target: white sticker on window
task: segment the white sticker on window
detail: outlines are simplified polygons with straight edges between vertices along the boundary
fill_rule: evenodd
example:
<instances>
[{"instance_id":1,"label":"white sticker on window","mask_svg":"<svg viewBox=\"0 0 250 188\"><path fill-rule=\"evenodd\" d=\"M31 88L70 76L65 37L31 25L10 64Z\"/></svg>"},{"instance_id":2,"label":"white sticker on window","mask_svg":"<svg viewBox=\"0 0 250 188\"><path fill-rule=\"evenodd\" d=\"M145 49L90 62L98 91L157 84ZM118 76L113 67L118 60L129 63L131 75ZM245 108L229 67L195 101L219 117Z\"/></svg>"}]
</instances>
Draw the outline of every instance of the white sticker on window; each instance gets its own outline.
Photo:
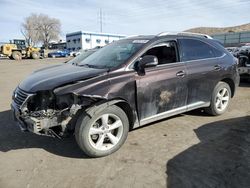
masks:
<instances>
[{"instance_id":1,"label":"white sticker on window","mask_svg":"<svg viewBox=\"0 0 250 188\"><path fill-rule=\"evenodd\" d=\"M133 43L146 43L150 40L134 40Z\"/></svg>"}]
</instances>

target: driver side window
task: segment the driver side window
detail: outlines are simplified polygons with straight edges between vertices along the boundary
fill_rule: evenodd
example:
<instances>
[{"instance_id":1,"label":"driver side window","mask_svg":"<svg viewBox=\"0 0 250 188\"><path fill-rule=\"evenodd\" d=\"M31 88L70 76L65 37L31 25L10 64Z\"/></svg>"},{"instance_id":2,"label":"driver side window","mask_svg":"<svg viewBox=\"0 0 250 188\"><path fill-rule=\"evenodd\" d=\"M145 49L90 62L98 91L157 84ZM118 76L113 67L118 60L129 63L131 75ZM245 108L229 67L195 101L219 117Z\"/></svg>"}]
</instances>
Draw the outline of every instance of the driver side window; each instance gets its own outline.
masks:
<instances>
[{"instance_id":1,"label":"driver side window","mask_svg":"<svg viewBox=\"0 0 250 188\"><path fill-rule=\"evenodd\" d=\"M168 64L170 63L174 63L178 61L177 54L176 46L175 42L163 42L165 43L160 43L156 45L147 51L143 56L148 55L153 55L157 57L158 59L158 65Z\"/></svg>"}]
</instances>

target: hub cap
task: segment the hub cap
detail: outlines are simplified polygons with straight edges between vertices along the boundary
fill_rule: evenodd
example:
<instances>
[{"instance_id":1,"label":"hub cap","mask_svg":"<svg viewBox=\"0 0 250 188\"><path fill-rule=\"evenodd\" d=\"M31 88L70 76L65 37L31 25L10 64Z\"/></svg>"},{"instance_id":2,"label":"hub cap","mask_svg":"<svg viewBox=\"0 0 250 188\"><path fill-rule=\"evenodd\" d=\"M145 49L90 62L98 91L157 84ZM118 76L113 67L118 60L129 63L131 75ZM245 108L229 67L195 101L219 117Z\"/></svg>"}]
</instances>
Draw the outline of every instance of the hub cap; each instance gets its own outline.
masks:
<instances>
[{"instance_id":1,"label":"hub cap","mask_svg":"<svg viewBox=\"0 0 250 188\"><path fill-rule=\"evenodd\" d=\"M226 109L229 101L229 92L227 88L222 88L217 94L216 98L216 102L215 104L216 108L218 111L222 111Z\"/></svg>"},{"instance_id":2,"label":"hub cap","mask_svg":"<svg viewBox=\"0 0 250 188\"><path fill-rule=\"evenodd\" d=\"M113 148L120 140L122 136L123 132L123 125L121 119L117 116L113 114L104 114L95 120L95 121L91 126L89 132L89 141L92 147L96 148L95 149L104 151Z\"/></svg>"}]
</instances>

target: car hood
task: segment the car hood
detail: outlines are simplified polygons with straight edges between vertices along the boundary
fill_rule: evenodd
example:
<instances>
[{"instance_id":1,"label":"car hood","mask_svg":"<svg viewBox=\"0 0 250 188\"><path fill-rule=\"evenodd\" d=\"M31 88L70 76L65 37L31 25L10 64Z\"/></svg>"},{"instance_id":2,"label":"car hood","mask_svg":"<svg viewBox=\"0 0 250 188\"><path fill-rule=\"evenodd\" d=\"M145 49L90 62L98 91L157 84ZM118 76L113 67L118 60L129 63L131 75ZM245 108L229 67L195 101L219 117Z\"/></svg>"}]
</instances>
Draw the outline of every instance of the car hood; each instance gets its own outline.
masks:
<instances>
[{"instance_id":1,"label":"car hood","mask_svg":"<svg viewBox=\"0 0 250 188\"><path fill-rule=\"evenodd\" d=\"M20 83L19 88L27 92L34 92L44 90L51 90L59 86L60 86L82 80L95 77L96 76L107 73L107 69L97 69L85 67L81 67L70 64L65 64L61 65L58 65L45 68L39 70L34 72L30 75L24 80Z\"/></svg>"}]
</instances>

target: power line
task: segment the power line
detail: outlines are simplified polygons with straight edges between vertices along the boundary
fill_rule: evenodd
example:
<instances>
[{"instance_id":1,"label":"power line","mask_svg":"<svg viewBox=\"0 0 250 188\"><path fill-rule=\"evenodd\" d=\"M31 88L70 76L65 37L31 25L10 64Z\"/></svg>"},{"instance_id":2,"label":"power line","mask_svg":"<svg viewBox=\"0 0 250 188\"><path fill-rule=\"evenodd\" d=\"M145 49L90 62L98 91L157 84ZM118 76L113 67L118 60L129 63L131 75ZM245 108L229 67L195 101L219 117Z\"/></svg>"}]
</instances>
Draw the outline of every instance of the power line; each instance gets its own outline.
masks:
<instances>
[{"instance_id":1,"label":"power line","mask_svg":"<svg viewBox=\"0 0 250 188\"><path fill-rule=\"evenodd\" d=\"M103 26L103 21L102 18L103 20L102 12L102 8L100 8L100 31L102 34Z\"/></svg>"}]
</instances>

